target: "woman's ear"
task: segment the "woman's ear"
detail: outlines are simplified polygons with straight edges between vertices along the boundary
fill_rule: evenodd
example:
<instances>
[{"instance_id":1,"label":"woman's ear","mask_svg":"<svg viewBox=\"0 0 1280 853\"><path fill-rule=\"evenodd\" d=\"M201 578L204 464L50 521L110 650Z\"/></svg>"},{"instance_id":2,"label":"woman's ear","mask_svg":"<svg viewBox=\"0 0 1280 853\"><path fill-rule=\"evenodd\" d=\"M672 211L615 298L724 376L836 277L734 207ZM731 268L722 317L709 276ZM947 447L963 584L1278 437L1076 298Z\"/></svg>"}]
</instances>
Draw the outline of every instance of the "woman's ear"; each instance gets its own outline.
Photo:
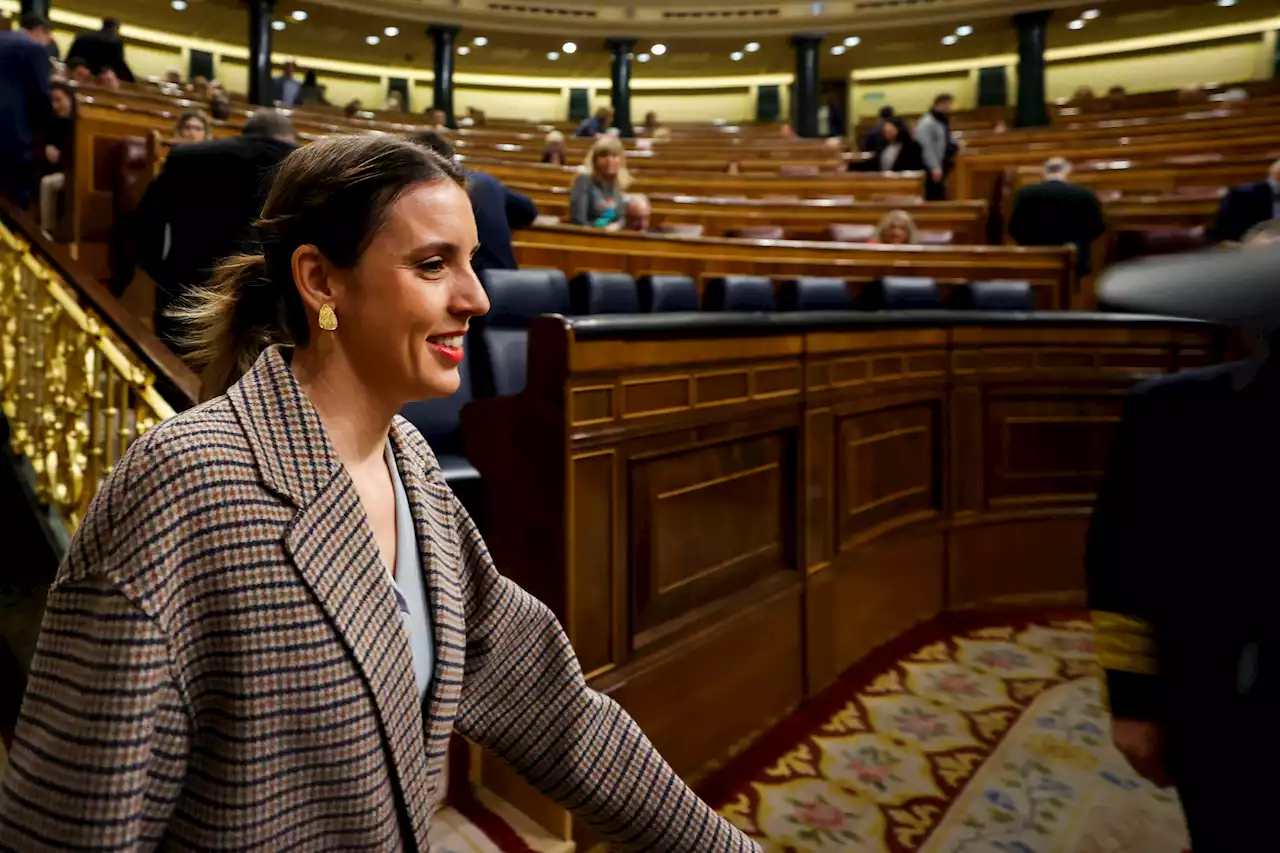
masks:
<instances>
[{"instance_id":1,"label":"woman's ear","mask_svg":"<svg viewBox=\"0 0 1280 853\"><path fill-rule=\"evenodd\" d=\"M322 306L327 304L332 306L336 304L335 282L332 273L332 266L315 245L300 245L294 252L291 258L291 269L293 278L309 317L317 316Z\"/></svg>"}]
</instances>

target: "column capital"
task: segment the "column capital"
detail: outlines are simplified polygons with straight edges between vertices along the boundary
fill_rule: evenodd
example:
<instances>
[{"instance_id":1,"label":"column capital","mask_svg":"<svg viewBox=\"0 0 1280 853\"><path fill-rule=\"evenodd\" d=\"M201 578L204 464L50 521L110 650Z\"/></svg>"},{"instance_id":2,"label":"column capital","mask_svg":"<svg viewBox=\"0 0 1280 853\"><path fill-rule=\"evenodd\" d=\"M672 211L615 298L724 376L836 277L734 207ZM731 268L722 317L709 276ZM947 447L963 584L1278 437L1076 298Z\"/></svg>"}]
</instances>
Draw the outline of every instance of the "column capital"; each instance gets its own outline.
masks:
<instances>
[{"instance_id":1,"label":"column capital","mask_svg":"<svg viewBox=\"0 0 1280 853\"><path fill-rule=\"evenodd\" d=\"M461 26L457 24L446 24L432 23L426 29L426 33L434 38L442 36L455 37L461 32Z\"/></svg>"},{"instance_id":2,"label":"column capital","mask_svg":"<svg viewBox=\"0 0 1280 853\"><path fill-rule=\"evenodd\" d=\"M1037 11L1024 12L1013 15L1013 21L1018 28L1046 25L1049 20L1052 13L1051 10L1039 10Z\"/></svg>"},{"instance_id":3,"label":"column capital","mask_svg":"<svg viewBox=\"0 0 1280 853\"><path fill-rule=\"evenodd\" d=\"M816 46L822 42L825 38L826 34L822 32L804 32L793 34L790 38L790 43L794 46L809 45Z\"/></svg>"},{"instance_id":4,"label":"column capital","mask_svg":"<svg viewBox=\"0 0 1280 853\"><path fill-rule=\"evenodd\" d=\"M605 39L605 47L615 52L622 50L631 50L635 45L637 41L637 37L627 36L617 36L613 37L609 37Z\"/></svg>"}]
</instances>

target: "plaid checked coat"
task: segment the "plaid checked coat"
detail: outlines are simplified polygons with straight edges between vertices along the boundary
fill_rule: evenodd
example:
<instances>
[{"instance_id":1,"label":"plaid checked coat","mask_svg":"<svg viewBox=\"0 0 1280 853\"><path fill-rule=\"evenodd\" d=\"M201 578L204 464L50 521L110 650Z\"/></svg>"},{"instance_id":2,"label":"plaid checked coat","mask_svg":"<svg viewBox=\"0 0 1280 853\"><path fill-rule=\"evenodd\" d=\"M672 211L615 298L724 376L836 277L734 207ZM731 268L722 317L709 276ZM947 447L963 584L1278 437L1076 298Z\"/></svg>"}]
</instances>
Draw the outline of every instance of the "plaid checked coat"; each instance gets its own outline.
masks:
<instances>
[{"instance_id":1,"label":"plaid checked coat","mask_svg":"<svg viewBox=\"0 0 1280 853\"><path fill-rule=\"evenodd\" d=\"M442 772L450 733L454 728L506 758L544 792L579 814L623 850L687 853L755 851L757 846L707 807L679 780L624 710L586 686L573 650L551 611L497 572L475 527L442 479L433 454L415 429L397 417L390 438L412 508L432 610L436 659L427 701L419 703L408 640L357 493L279 349L270 349L227 394L163 424L138 440L97 494L53 586L0 801L0 849L26 851L177 849L332 850L427 850L428 819L443 793Z\"/></svg>"}]
</instances>

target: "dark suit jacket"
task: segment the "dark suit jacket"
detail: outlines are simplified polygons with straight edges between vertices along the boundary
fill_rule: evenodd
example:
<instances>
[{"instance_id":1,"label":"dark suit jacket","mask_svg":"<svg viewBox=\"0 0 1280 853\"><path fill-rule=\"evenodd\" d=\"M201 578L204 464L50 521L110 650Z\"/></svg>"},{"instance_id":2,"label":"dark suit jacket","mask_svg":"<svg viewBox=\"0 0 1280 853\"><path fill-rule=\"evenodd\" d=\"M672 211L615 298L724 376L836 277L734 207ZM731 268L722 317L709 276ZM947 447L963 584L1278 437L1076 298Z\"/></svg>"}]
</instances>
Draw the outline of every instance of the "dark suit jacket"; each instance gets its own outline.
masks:
<instances>
[{"instance_id":1,"label":"dark suit jacket","mask_svg":"<svg viewBox=\"0 0 1280 853\"><path fill-rule=\"evenodd\" d=\"M134 82L135 78L124 59L124 43L117 37L111 36L101 31L80 34L76 37L68 54L68 58L79 57L85 60L94 75L98 74L104 67L111 67L122 82Z\"/></svg>"},{"instance_id":2,"label":"dark suit jacket","mask_svg":"<svg viewBox=\"0 0 1280 853\"><path fill-rule=\"evenodd\" d=\"M479 276L484 269L518 269L512 246L512 230L527 227L537 216L537 206L527 197L506 188L498 179L482 172L468 172L468 191L474 212L480 246L473 260L473 268Z\"/></svg>"},{"instance_id":3,"label":"dark suit jacket","mask_svg":"<svg viewBox=\"0 0 1280 853\"><path fill-rule=\"evenodd\" d=\"M1077 248L1077 272L1082 275L1091 272L1089 245L1105 232L1105 225L1101 205L1092 190L1064 181L1050 180L1021 188L1015 196L1008 226L1009 234L1021 246L1056 246L1072 242Z\"/></svg>"},{"instance_id":4,"label":"dark suit jacket","mask_svg":"<svg viewBox=\"0 0 1280 853\"><path fill-rule=\"evenodd\" d=\"M920 146L909 136L902 135L898 138L901 140L902 146L895 161L891 164L887 164L883 159L887 144L881 136L879 148L874 152L873 171L916 171L923 170L924 166Z\"/></svg>"},{"instance_id":5,"label":"dark suit jacket","mask_svg":"<svg viewBox=\"0 0 1280 853\"><path fill-rule=\"evenodd\" d=\"M1222 200L1209 236L1213 242L1238 241L1256 224L1273 218L1274 206L1274 193L1269 182L1265 180L1232 188Z\"/></svg>"},{"instance_id":6,"label":"dark suit jacket","mask_svg":"<svg viewBox=\"0 0 1280 853\"><path fill-rule=\"evenodd\" d=\"M159 176L149 186L138 213L138 252L140 265L157 282L155 326L158 334L171 343L176 329L163 313L191 288L206 282L216 262L251 246L252 224L260 214L276 167L296 146L266 136L241 136L215 141L173 147ZM167 225L169 250L165 253Z\"/></svg>"},{"instance_id":7,"label":"dark suit jacket","mask_svg":"<svg viewBox=\"0 0 1280 853\"><path fill-rule=\"evenodd\" d=\"M50 64L44 49L20 30L0 32L0 169L9 164L32 163L36 139L51 113L50 96Z\"/></svg>"}]
</instances>

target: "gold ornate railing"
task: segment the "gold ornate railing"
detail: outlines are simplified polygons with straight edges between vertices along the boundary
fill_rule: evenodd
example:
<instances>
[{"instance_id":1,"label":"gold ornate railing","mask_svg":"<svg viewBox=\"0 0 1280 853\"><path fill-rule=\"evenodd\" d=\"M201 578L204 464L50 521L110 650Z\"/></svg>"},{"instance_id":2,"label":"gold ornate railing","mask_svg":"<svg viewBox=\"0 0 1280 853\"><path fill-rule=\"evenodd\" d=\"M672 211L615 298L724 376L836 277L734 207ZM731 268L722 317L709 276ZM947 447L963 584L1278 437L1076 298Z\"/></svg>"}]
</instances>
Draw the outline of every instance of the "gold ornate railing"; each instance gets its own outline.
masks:
<instances>
[{"instance_id":1,"label":"gold ornate railing","mask_svg":"<svg viewBox=\"0 0 1280 853\"><path fill-rule=\"evenodd\" d=\"M0 220L0 404L9 423L13 453L29 462L34 473L37 500L55 511L69 532L75 531L99 485L135 439L176 411L155 387L155 375L132 347L123 341L54 266L34 251L30 243Z\"/></svg>"}]
</instances>

